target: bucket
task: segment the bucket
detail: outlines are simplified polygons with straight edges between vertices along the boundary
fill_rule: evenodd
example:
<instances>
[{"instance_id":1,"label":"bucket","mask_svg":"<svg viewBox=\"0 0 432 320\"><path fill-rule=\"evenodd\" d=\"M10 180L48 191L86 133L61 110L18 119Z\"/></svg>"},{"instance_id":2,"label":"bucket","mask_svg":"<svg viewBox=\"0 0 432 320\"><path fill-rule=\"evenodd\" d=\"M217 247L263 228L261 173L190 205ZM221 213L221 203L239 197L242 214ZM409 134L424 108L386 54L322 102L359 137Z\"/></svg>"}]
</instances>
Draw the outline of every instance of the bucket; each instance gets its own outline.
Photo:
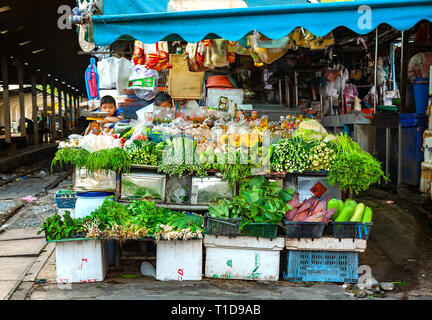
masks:
<instances>
[{"instance_id":1,"label":"bucket","mask_svg":"<svg viewBox=\"0 0 432 320\"><path fill-rule=\"evenodd\" d=\"M83 193L77 193L77 199L75 207L74 218L83 218L89 215L93 211L102 205L102 204L107 197L114 195L114 193L100 192L87 192Z\"/></svg>"},{"instance_id":2,"label":"bucket","mask_svg":"<svg viewBox=\"0 0 432 320\"><path fill-rule=\"evenodd\" d=\"M425 78L415 78L413 82L414 99L415 101L416 113L421 114L426 114L427 106L428 106L429 90L429 79Z\"/></svg>"}]
</instances>

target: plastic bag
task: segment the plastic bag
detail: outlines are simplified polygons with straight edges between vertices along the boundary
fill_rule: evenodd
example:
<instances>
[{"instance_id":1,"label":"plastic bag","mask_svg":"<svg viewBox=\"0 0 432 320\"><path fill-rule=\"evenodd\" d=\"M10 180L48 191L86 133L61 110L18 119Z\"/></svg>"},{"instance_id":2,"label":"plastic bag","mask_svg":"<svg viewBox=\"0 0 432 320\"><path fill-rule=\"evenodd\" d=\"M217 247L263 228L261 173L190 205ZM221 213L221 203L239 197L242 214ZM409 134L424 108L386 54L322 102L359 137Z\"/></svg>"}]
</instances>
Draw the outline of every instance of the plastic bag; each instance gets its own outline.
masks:
<instances>
[{"instance_id":1,"label":"plastic bag","mask_svg":"<svg viewBox=\"0 0 432 320\"><path fill-rule=\"evenodd\" d=\"M136 65L133 69L133 73L129 76L128 87L130 89L134 89L135 93L140 99L149 100L153 99L156 95L158 91L158 81L159 77L157 71L150 69L146 69L146 67L142 65Z\"/></svg>"},{"instance_id":2,"label":"plastic bag","mask_svg":"<svg viewBox=\"0 0 432 320\"><path fill-rule=\"evenodd\" d=\"M145 60L144 64L147 69L152 69L157 71L161 71L163 69L171 69L172 65L169 62L169 56L168 43L164 41L161 41L154 44L145 44L144 46L145 56Z\"/></svg>"},{"instance_id":3,"label":"plastic bag","mask_svg":"<svg viewBox=\"0 0 432 320\"><path fill-rule=\"evenodd\" d=\"M120 139L116 139L113 137L109 135L98 135L91 134L84 136L79 142L79 147L84 149L90 152L90 153L101 150L106 149L117 147L121 147L121 143Z\"/></svg>"},{"instance_id":4,"label":"plastic bag","mask_svg":"<svg viewBox=\"0 0 432 320\"><path fill-rule=\"evenodd\" d=\"M190 192L191 176L186 175L181 177L176 176L178 175L174 175L168 178L167 185L167 190L166 194L168 202L173 203L187 203L190 198Z\"/></svg>"},{"instance_id":5,"label":"plastic bag","mask_svg":"<svg viewBox=\"0 0 432 320\"><path fill-rule=\"evenodd\" d=\"M128 81L129 77L133 71L134 66L132 62L129 60L125 58L121 58L116 60L115 67L116 72L115 73L115 81L117 90L119 91L128 89Z\"/></svg>"},{"instance_id":6,"label":"plastic bag","mask_svg":"<svg viewBox=\"0 0 432 320\"><path fill-rule=\"evenodd\" d=\"M112 58L106 58L108 59L103 59L97 62L97 68L99 75L99 85L100 89L109 89L113 88L113 82L111 78Z\"/></svg>"}]
</instances>

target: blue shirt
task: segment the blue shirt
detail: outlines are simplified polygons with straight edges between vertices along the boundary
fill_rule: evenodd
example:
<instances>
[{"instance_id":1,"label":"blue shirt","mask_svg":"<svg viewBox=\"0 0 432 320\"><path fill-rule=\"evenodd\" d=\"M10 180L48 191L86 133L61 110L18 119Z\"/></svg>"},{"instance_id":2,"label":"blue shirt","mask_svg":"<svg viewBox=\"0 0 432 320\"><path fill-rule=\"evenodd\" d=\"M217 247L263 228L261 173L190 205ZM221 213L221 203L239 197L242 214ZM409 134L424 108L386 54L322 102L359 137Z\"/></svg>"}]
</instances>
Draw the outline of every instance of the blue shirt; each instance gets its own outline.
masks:
<instances>
[{"instance_id":1,"label":"blue shirt","mask_svg":"<svg viewBox=\"0 0 432 320\"><path fill-rule=\"evenodd\" d=\"M121 108L117 108L115 114L114 112L113 117L115 117L122 116L124 119L124 112ZM101 111L99 107L96 111Z\"/></svg>"}]
</instances>

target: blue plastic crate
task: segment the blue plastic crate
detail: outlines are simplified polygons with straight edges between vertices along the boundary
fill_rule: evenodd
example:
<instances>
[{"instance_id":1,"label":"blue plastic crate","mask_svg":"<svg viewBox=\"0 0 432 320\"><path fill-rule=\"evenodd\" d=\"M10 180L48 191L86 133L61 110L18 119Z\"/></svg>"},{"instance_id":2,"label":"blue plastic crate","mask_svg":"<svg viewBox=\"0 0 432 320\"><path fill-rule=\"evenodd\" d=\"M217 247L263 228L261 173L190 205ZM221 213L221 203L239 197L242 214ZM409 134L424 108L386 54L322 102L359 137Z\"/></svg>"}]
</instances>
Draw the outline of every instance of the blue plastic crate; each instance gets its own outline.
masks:
<instances>
[{"instance_id":1,"label":"blue plastic crate","mask_svg":"<svg viewBox=\"0 0 432 320\"><path fill-rule=\"evenodd\" d=\"M358 253L356 252L313 251L306 251L302 250L298 251L290 250L288 253L287 269L283 276L285 280L295 282L303 281L326 282L333 282L354 283L358 283Z\"/></svg>"},{"instance_id":2,"label":"blue plastic crate","mask_svg":"<svg viewBox=\"0 0 432 320\"><path fill-rule=\"evenodd\" d=\"M408 114L400 114L400 124L402 132L402 148L400 152L401 158L402 175L401 176L401 183L412 185L419 185L421 176L421 164L424 160L424 152L422 151L423 141L423 134L427 126L427 117L423 114L418 114L410 113Z\"/></svg>"},{"instance_id":3,"label":"blue plastic crate","mask_svg":"<svg viewBox=\"0 0 432 320\"><path fill-rule=\"evenodd\" d=\"M56 200L57 207L61 209L71 209L75 208L77 197L71 197L69 198L58 198L54 199Z\"/></svg>"},{"instance_id":4,"label":"blue plastic crate","mask_svg":"<svg viewBox=\"0 0 432 320\"><path fill-rule=\"evenodd\" d=\"M62 190L58 192L57 192L54 197L58 208L63 209L71 209L75 208L76 203L77 199L77 195L75 192L68 190Z\"/></svg>"}]
</instances>

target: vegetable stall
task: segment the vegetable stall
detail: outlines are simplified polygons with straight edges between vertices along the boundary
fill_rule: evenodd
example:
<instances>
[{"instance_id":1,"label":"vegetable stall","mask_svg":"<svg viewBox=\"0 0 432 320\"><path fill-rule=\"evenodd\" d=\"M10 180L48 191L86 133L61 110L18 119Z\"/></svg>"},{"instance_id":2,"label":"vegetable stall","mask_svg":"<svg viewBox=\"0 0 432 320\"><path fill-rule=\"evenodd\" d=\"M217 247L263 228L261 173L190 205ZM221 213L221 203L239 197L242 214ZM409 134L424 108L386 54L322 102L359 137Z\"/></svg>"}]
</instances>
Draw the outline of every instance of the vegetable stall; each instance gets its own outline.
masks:
<instances>
[{"instance_id":1,"label":"vegetable stall","mask_svg":"<svg viewBox=\"0 0 432 320\"><path fill-rule=\"evenodd\" d=\"M373 224L373 212L370 208L353 200L354 196L374 185L388 180L379 161L365 151L345 133L329 134L320 122L320 114L299 107L282 109L284 115L277 120L274 113L251 106L246 98L254 95L250 82L244 81L242 88L233 83L230 69L245 68L235 64L243 54L250 58L249 73L265 64L271 65L289 50L301 47L326 49L333 44L332 29L344 24L357 33L371 32L360 29L349 20L358 21L357 3L324 3L316 4L264 6L235 9L134 14L116 14L113 5L105 13L89 11L94 29L94 43L100 46L110 45L115 41L125 41L134 47L134 53L126 59L130 67L126 77L119 74L114 85L102 88L108 74L103 64L98 65L100 82L96 96L89 92L90 107L96 110L103 95L112 93L125 113L125 120L117 122L110 128L101 128L100 133L72 137L61 143L51 166L74 166L74 196L56 196L59 212L45 221L41 228L48 240L57 244L57 274L59 282L103 281L107 271L107 256L119 253L124 242L130 239L156 244L155 278L159 280L201 280L204 262L205 277L278 281L281 273L287 281L311 281L358 282L358 253L364 252ZM383 0L363 1L374 9L374 25L402 17ZM96 246L95 274L81 274L73 265L65 266L67 256L72 265L92 246ZM174 107L163 107L151 102L160 90L171 93ZM303 20L314 34L306 39L295 21L303 10L308 18ZM429 7L425 1L396 1L391 5ZM330 19L329 25L314 27L312 22L318 13ZM282 252L287 254L286 269L278 270ZM282 54L269 61L270 49L281 50ZM275 40L290 34L276 45L274 40L263 38L263 33ZM138 40L117 39L126 33ZM98 118L100 111L92 110L90 118ZM269 17L280 19L279 23L269 24ZM185 30L171 29L181 22ZM216 31L221 39L206 35ZM186 21L194 21L195 30L189 27ZM393 24L394 28L405 29L406 25ZM223 28L232 23L229 35ZM258 55L259 49L265 49L266 56ZM87 28L89 24L81 23L78 28ZM225 68L223 74L213 74ZM314 243L304 245L309 238ZM108 62L99 54L100 61ZM320 259L311 260L311 254ZM287 99L291 89L287 86Z\"/></svg>"}]
</instances>

